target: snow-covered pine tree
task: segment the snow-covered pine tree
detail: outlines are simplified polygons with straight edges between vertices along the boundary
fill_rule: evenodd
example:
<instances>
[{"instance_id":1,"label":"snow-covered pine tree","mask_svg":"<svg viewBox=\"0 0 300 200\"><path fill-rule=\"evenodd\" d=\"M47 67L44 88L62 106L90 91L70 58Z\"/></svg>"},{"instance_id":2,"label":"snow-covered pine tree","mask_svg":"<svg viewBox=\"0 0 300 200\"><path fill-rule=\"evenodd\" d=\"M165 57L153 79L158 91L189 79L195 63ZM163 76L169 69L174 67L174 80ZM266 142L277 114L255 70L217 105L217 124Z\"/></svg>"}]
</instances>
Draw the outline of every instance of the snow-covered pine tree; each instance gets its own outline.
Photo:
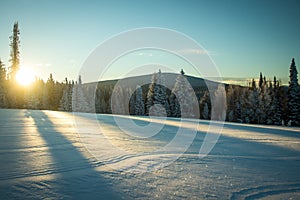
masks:
<instances>
[{"instance_id":1,"label":"snow-covered pine tree","mask_svg":"<svg viewBox=\"0 0 300 200\"><path fill-rule=\"evenodd\" d=\"M124 89L124 97L125 99L129 99L129 104L126 105L127 101L124 105L128 111L129 114L134 114L135 108L134 109L135 96L133 94L135 93L133 92L131 87L126 87L122 89Z\"/></svg>"},{"instance_id":2,"label":"snow-covered pine tree","mask_svg":"<svg viewBox=\"0 0 300 200\"><path fill-rule=\"evenodd\" d=\"M91 112L92 109L90 107L87 101L83 91L83 87L82 83L81 76L79 76L78 83L73 86L72 97L72 111L75 112Z\"/></svg>"},{"instance_id":3,"label":"snow-covered pine tree","mask_svg":"<svg viewBox=\"0 0 300 200\"><path fill-rule=\"evenodd\" d=\"M145 107L143 98L143 94L141 86L138 85L136 89L135 107L135 115L137 115L141 116L145 115Z\"/></svg>"},{"instance_id":4,"label":"snow-covered pine tree","mask_svg":"<svg viewBox=\"0 0 300 200\"><path fill-rule=\"evenodd\" d=\"M56 100L55 83L51 72L49 76L49 77L46 83L46 85L47 95L45 97L48 99L43 102L46 102L47 100L47 107L46 109L56 110Z\"/></svg>"},{"instance_id":5,"label":"snow-covered pine tree","mask_svg":"<svg viewBox=\"0 0 300 200\"><path fill-rule=\"evenodd\" d=\"M256 88L256 83L254 79L252 80L251 89L249 91L249 103L251 106L250 111L249 109L250 116L249 114L250 122L251 123L259 123L260 121L260 116L261 112L259 106L259 92L257 86Z\"/></svg>"},{"instance_id":6,"label":"snow-covered pine tree","mask_svg":"<svg viewBox=\"0 0 300 200\"><path fill-rule=\"evenodd\" d=\"M101 96L102 94L100 90L100 86L99 81L96 86L95 93L95 112L97 113L101 113L101 106L100 102L101 100Z\"/></svg>"},{"instance_id":7,"label":"snow-covered pine tree","mask_svg":"<svg viewBox=\"0 0 300 200\"><path fill-rule=\"evenodd\" d=\"M99 100L98 98L99 104L99 112L102 113L111 113L111 95L113 90L113 86L109 85L106 85L98 84L97 89L100 95L99 96Z\"/></svg>"},{"instance_id":8,"label":"snow-covered pine tree","mask_svg":"<svg viewBox=\"0 0 300 200\"><path fill-rule=\"evenodd\" d=\"M38 98L36 94L37 93L35 93L32 91L28 91L27 95L26 93L24 100L26 101L24 101L25 103L24 107L28 109L38 109L40 105L39 99Z\"/></svg>"},{"instance_id":9,"label":"snow-covered pine tree","mask_svg":"<svg viewBox=\"0 0 300 200\"><path fill-rule=\"evenodd\" d=\"M235 94L234 95L236 100L235 101L235 110L234 114L236 122L242 123L243 122L241 114L242 110L242 102L243 96L241 95L243 95L241 91L241 88L238 86L236 86L234 92Z\"/></svg>"},{"instance_id":10,"label":"snow-covered pine tree","mask_svg":"<svg viewBox=\"0 0 300 200\"><path fill-rule=\"evenodd\" d=\"M112 110L113 114L126 114L126 108L124 104L125 104L124 89L121 85L114 86L113 93L111 101Z\"/></svg>"},{"instance_id":11,"label":"snow-covered pine tree","mask_svg":"<svg viewBox=\"0 0 300 200\"><path fill-rule=\"evenodd\" d=\"M180 106L176 97L175 94L172 93L170 96L169 100L170 102L170 108L171 116L174 117L181 117L180 108Z\"/></svg>"},{"instance_id":12,"label":"snow-covered pine tree","mask_svg":"<svg viewBox=\"0 0 300 200\"><path fill-rule=\"evenodd\" d=\"M203 119L210 119L211 109L211 107L210 94L208 90L207 89L204 93L204 94L201 98L199 103L200 105L200 118Z\"/></svg>"},{"instance_id":13,"label":"snow-covered pine tree","mask_svg":"<svg viewBox=\"0 0 300 200\"><path fill-rule=\"evenodd\" d=\"M24 94L24 108L31 109L40 109L41 107L41 98L43 86L43 80L41 83L41 80L37 79L36 79L34 83L33 82L30 88L27 88L26 92Z\"/></svg>"},{"instance_id":14,"label":"snow-covered pine tree","mask_svg":"<svg viewBox=\"0 0 300 200\"><path fill-rule=\"evenodd\" d=\"M167 91L165 85L166 81L165 83L165 78L163 74L162 74L160 69L159 69L157 81L157 85L160 87L158 87L159 91L159 99L158 99L160 103L165 110L165 114L166 112L167 116L169 116L171 115L170 108L167 96ZM161 115L164 115L162 112Z\"/></svg>"},{"instance_id":15,"label":"snow-covered pine tree","mask_svg":"<svg viewBox=\"0 0 300 200\"><path fill-rule=\"evenodd\" d=\"M274 113L272 118L273 124L278 125L282 125L282 105L280 95L280 88L279 81L276 80L276 77L274 77L273 90L273 98L271 107L272 107Z\"/></svg>"},{"instance_id":16,"label":"snow-covered pine tree","mask_svg":"<svg viewBox=\"0 0 300 200\"><path fill-rule=\"evenodd\" d=\"M133 92L130 97L129 104L129 114L131 115L135 115L135 111L136 97L136 92Z\"/></svg>"},{"instance_id":17,"label":"snow-covered pine tree","mask_svg":"<svg viewBox=\"0 0 300 200\"><path fill-rule=\"evenodd\" d=\"M241 122L243 121L242 116L242 105L243 97L242 88L238 87L240 86L235 86L229 85L227 93L227 120L230 121L237 122Z\"/></svg>"},{"instance_id":18,"label":"snow-covered pine tree","mask_svg":"<svg viewBox=\"0 0 300 200\"><path fill-rule=\"evenodd\" d=\"M287 113L288 120L291 124L293 126L299 126L300 124L300 103L299 105L300 99L300 95L298 79L298 74L295 63L294 59L293 57L290 67L290 78L287 97L288 98L287 107L288 108Z\"/></svg>"},{"instance_id":19,"label":"snow-covered pine tree","mask_svg":"<svg viewBox=\"0 0 300 200\"><path fill-rule=\"evenodd\" d=\"M238 98L238 101L236 101L235 108L235 112L236 122L242 123L243 121L241 114L242 106L241 102L241 98Z\"/></svg>"},{"instance_id":20,"label":"snow-covered pine tree","mask_svg":"<svg viewBox=\"0 0 300 200\"><path fill-rule=\"evenodd\" d=\"M275 114L275 107L274 105L275 101L274 103L275 98L273 92L270 91L268 95L268 98L266 107L267 111L266 114L267 112L266 117L267 117L266 119L266 123L269 125L274 124L273 122L273 118Z\"/></svg>"},{"instance_id":21,"label":"snow-covered pine tree","mask_svg":"<svg viewBox=\"0 0 300 200\"><path fill-rule=\"evenodd\" d=\"M249 88L243 88L242 92L241 105L241 116L242 122L247 123L247 124L250 123L251 108L252 106L250 105L249 98Z\"/></svg>"},{"instance_id":22,"label":"snow-covered pine tree","mask_svg":"<svg viewBox=\"0 0 300 200\"><path fill-rule=\"evenodd\" d=\"M150 109L154 104L154 99L155 95L154 94L156 85L157 79L157 73L154 73L152 76L151 81L151 85L150 83L147 95L146 108L146 115L149 115Z\"/></svg>"},{"instance_id":23,"label":"snow-covered pine tree","mask_svg":"<svg viewBox=\"0 0 300 200\"><path fill-rule=\"evenodd\" d=\"M151 84L150 84L147 96L146 109L146 114L148 115L150 114L156 116L160 116L169 115L170 113L169 104L167 100L166 90L164 77L163 76L161 72L161 70L159 70L159 72L153 74ZM148 112L152 111L151 112L151 113Z\"/></svg>"},{"instance_id":24,"label":"snow-covered pine tree","mask_svg":"<svg viewBox=\"0 0 300 200\"><path fill-rule=\"evenodd\" d=\"M267 91L265 103L266 115L266 124L273 124L273 119L275 112L275 107L274 103L275 99L275 89L273 87L272 81L269 80L265 85L267 86ZM269 85L268 83L269 81Z\"/></svg>"},{"instance_id":25,"label":"snow-covered pine tree","mask_svg":"<svg viewBox=\"0 0 300 200\"><path fill-rule=\"evenodd\" d=\"M234 95L234 90L232 85L229 85L227 91L227 113L226 118L227 116L227 121L231 122L234 121L234 111L235 103L233 93Z\"/></svg>"},{"instance_id":26,"label":"snow-covered pine tree","mask_svg":"<svg viewBox=\"0 0 300 200\"><path fill-rule=\"evenodd\" d=\"M63 87L64 87L63 91L63 95L60 101L60 105L59 110L64 111L72 111L72 96L73 86L72 84L68 82L67 78L65 78L65 83Z\"/></svg>"},{"instance_id":27,"label":"snow-covered pine tree","mask_svg":"<svg viewBox=\"0 0 300 200\"><path fill-rule=\"evenodd\" d=\"M173 93L176 97L178 103L177 104L173 96L172 103L173 114L177 116L178 116L180 110L180 116L182 117L191 118L198 117L200 116L196 116L195 109L194 105L198 106L198 102L194 94L194 91L187 79L183 70L181 70L180 74L177 76L175 84L172 90L172 95Z\"/></svg>"},{"instance_id":28,"label":"snow-covered pine tree","mask_svg":"<svg viewBox=\"0 0 300 200\"><path fill-rule=\"evenodd\" d=\"M268 120L271 116L267 116L270 114L270 109L271 99L269 94L269 90L268 86L266 82L266 80L264 77L263 82L259 90L259 96L258 100L259 104L258 103L259 111L259 116L258 114L259 119L259 123L262 124L266 124Z\"/></svg>"},{"instance_id":29,"label":"snow-covered pine tree","mask_svg":"<svg viewBox=\"0 0 300 200\"><path fill-rule=\"evenodd\" d=\"M43 84L42 100L41 108L44 109L50 109L49 106L49 93L48 89L47 84Z\"/></svg>"},{"instance_id":30,"label":"snow-covered pine tree","mask_svg":"<svg viewBox=\"0 0 300 200\"><path fill-rule=\"evenodd\" d=\"M67 101L68 103L68 96L67 87L66 87L63 92L63 95L60 101L60 103L59 110L62 111L69 111L68 108L67 103L68 105Z\"/></svg>"},{"instance_id":31,"label":"snow-covered pine tree","mask_svg":"<svg viewBox=\"0 0 300 200\"><path fill-rule=\"evenodd\" d=\"M43 91L42 92L44 85L44 84L43 80L39 79L36 81L36 91L35 89L36 95L38 99L37 101L39 102L37 109L41 109L42 105L43 95L42 97Z\"/></svg>"},{"instance_id":32,"label":"snow-covered pine tree","mask_svg":"<svg viewBox=\"0 0 300 200\"><path fill-rule=\"evenodd\" d=\"M218 84L218 85L216 88L216 89L211 98L212 104L213 105L211 109L211 119L214 120L225 120L226 114L226 105L225 88L223 84Z\"/></svg>"}]
</instances>

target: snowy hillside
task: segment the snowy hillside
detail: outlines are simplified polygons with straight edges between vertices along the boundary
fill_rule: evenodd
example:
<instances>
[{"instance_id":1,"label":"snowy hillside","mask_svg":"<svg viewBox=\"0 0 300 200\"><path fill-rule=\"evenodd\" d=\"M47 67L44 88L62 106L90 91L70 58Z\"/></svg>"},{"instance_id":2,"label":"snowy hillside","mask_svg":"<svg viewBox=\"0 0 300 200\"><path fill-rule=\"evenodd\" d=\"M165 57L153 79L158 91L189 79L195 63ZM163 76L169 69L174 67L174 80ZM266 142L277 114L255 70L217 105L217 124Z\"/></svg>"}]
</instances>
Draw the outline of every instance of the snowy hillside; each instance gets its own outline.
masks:
<instances>
[{"instance_id":1,"label":"snowy hillside","mask_svg":"<svg viewBox=\"0 0 300 200\"><path fill-rule=\"evenodd\" d=\"M211 137L207 139L207 131L210 127L209 121L154 118L87 114L50 111L14 110L2 110L0 112L0 199L180 199L184 198L189 199L300 199L300 128L248 125L229 123L225 123L220 136L211 129ZM206 156L199 154L200 149L209 143L214 143L214 139L218 139L211 152ZM122 122L127 119L132 121L134 125L126 127L118 126L116 120ZM150 137L152 131L159 127L158 133ZM132 129L135 125L141 127L142 132ZM180 131L184 134L177 136Z\"/></svg>"}]
</instances>

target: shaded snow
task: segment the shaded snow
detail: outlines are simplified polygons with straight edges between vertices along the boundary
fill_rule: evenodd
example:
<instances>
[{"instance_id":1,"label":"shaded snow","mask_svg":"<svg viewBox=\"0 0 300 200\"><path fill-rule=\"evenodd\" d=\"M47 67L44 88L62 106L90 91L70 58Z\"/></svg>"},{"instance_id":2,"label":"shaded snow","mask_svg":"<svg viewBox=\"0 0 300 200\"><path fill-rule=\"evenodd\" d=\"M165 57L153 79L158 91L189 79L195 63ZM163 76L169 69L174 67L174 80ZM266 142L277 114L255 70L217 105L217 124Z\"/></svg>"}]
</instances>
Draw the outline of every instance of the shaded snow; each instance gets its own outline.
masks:
<instances>
[{"instance_id":1,"label":"shaded snow","mask_svg":"<svg viewBox=\"0 0 300 200\"><path fill-rule=\"evenodd\" d=\"M200 159L199 152L209 126L209 121L185 120L181 123L179 119L166 119L162 131L150 138L133 137L129 134L124 134L116 125L112 115L96 115L89 114L75 113L77 114L50 111L11 110L0 110L0 199L129 199L179 199L183 198L192 199L254 199L258 198L267 199L300 199L300 128L248 125L225 123L222 132L216 144L208 156ZM196 130L195 134L186 134L179 139L184 142L193 140L183 155L177 155L182 149L172 149L172 151L159 151L172 141L180 127L185 131ZM130 117L136 124L146 127L149 123L149 119L145 117ZM152 118L153 123L162 124L161 118ZM143 169L148 171L131 170L136 173L127 172L128 169ZM170 158L179 157L173 162L169 164ZM99 146L88 146L95 143L95 137ZM126 150L121 155L119 150ZM125 116L114 116L117 117L130 118Z\"/></svg>"}]
</instances>

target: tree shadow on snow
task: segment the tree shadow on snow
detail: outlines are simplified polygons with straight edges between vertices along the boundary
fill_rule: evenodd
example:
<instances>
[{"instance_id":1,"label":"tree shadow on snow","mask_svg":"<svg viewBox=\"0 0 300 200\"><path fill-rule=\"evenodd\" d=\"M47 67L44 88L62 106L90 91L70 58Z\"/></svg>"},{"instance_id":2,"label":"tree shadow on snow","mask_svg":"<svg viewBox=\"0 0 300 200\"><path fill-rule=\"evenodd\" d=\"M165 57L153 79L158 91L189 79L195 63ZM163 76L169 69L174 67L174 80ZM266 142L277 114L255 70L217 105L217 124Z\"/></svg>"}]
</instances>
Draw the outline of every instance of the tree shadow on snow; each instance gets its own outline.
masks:
<instances>
[{"instance_id":1,"label":"tree shadow on snow","mask_svg":"<svg viewBox=\"0 0 300 200\"><path fill-rule=\"evenodd\" d=\"M67 199L121 199L121 195L119 191L115 191L112 181L105 177L95 170L93 165L89 159L85 157L71 141L61 132L57 131L56 126L46 114L42 111L38 111L27 111L26 114L32 118L40 135L47 144L48 150L53 162L54 174L56 178L52 181L50 180L47 184L54 184L53 188L58 195L57 197ZM64 120L59 118L55 120ZM63 121L58 122L63 124ZM76 137L75 133L73 133L75 138Z\"/></svg>"}]
</instances>

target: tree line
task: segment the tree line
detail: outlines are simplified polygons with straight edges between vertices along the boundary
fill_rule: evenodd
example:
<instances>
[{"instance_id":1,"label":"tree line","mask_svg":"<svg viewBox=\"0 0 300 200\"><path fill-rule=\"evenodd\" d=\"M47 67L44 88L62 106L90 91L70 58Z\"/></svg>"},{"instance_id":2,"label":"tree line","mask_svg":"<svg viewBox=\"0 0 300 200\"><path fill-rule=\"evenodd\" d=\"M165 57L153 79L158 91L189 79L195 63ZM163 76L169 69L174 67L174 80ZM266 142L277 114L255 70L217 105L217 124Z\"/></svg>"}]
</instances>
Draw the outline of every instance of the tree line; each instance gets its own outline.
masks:
<instances>
[{"instance_id":1,"label":"tree line","mask_svg":"<svg viewBox=\"0 0 300 200\"><path fill-rule=\"evenodd\" d=\"M18 23L14 23L13 33L10 39L10 66L6 69L0 58L0 108L48 109L53 110L123 114L138 115L142 116L149 115L175 117L185 117L190 118L211 119L212 113L212 106L211 99L218 93L220 88L216 87L214 91L204 90L199 92L199 88L192 88L183 70L178 74L172 89L165 87L165 80L164 75L160 70L152 75L151 83L146 85L138 86L107 84L100 82L96 83L91 87L86 84L82 84L81 76L78 77L78 81L71 81L66 78L61 82L55 81L51 73L46 82L37 78L33 84L29 87L22 87L17 84L15 79L20 63L20 55L19 46L20 44ZM290 65L290 80L288 86L282 86L275 76L272 81L268 80L260 73L259 81L252 80L248 87L244 87L236 85L225 85L226 102L218 102L217 105L222 104L227 108L225 113L219 113L230 122L300 126L300 92L298 80L298 74L294 58Z\"/></svg>"},{"instance_id":2,"label":"tree line","mask_svg":"<svg viewBox=\"0 0 300 200\"><path fill-rule=\"evenodd\" d=\"M212 92L207 89L203 92L196 91L197 96L190 95L197 89L189 87L188 81L182 69L181 72L177 77L173 89L170 90L164 86L164 77L160 70L153 74L151 84L142 87L138 86L134 92L129 91L132 87L121 85L116 90L114 85L101 85L99 82L96 92L96 112L101 113L128 114L133 115L149 115L175 117L182 117L206 119L211 119L211 114L212 108L211 97L219 91L217 86ZM224 105L226 109L225 120L231 122L254 124L281 125L296 126L300 126L300 93L297 75L297 71L294 59L293 58L290 67L290 77L289 86L282 86L275 76L272 81L265 78L261 72L258 83L254 78L249 84L249 86L245 87L237 85L225 85L226 104ZM115 102L110 100L115 88L117 94ZM122 104L126 98L130 99L129 104ZM194 109L199 109L199 115L195 116ZM224 102L218 102L213 105L218 106ZM112 112L111 107L117 107ZM197 105L199 108L195 108L195 101ZM128 111L126 111L126 106L128 106ZM112 101L114 105L110 105ZM127 95L132 93L132 96Z\"/></svg>"}]
</instances>

